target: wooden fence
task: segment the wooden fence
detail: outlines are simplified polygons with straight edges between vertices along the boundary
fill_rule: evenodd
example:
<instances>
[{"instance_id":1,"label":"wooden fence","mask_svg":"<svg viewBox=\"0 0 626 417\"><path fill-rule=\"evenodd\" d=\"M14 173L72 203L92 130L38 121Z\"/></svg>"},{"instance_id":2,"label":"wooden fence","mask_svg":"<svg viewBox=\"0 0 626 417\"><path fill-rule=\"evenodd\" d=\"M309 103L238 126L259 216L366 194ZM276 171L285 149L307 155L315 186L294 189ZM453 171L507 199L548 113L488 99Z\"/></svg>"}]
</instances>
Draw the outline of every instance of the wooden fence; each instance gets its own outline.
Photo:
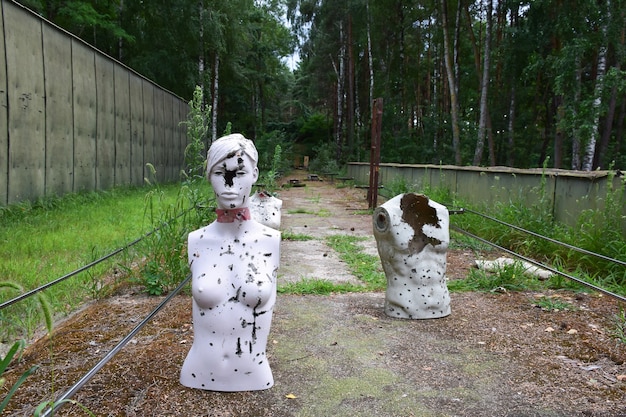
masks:
<instances>
[{"instance_id":1,"label":"wooden fence","mask_svg":"<svg viewBox=\"0 0 626 417\"><path fill-rule=\"evenodd\" d=\"M129 185L141 185L150 174L145 164L151 163L157 169L156 180L163 182L177 180L184 163L184 152L187 142L185 126L179 123L187 118L188 103L44 19L10 0L0 1L0 206L46 196Z\"/></svg>"}]
</instances>

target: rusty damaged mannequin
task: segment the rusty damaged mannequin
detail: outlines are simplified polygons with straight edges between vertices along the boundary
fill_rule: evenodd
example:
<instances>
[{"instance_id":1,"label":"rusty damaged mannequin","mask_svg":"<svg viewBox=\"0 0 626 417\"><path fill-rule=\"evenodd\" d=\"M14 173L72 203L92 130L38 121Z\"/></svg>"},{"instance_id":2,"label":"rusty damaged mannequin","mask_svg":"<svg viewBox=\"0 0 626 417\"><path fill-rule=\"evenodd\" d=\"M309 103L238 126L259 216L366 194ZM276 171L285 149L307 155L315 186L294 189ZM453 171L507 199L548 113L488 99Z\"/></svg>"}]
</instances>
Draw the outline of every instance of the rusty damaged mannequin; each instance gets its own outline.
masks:
<instances>
[{"instance_id":1,"label":"rusty damaged mannequin","mask_svg":"<svg viewBox=\"0 0 626 417\"><path fill-rule=\"evenodd\" d=\"M446 282L446 255L449 242L449 213L445 207L420 194L407 193L396 196L376 209L373 214L373 228L381 261L387 280L385 303L385 313L393 318L419 319L440 318L450 314L450 300Z\"/></svg>"},{"instance_id":2,"label":"rusty damaged mannequin","mask_svg":"<svg viewBox=\"0 0 626 417\"><path fill-rule=\"evenodd\" d=\"M276 296L276 280L279 261L280 232L262 224L252 218L248 205L252 186L258 177L257 152L252 142L237 133L219 139L212 144L207 159L208 178L216 195L217 209L217 221L190 233L188 237L188 255L192 278L192 311L194 336L193 343L181 369L180 382L187 387L216 391L252 391L270 388L275 383L266 355L266 348Z\"/></svg>"}]
</instances>

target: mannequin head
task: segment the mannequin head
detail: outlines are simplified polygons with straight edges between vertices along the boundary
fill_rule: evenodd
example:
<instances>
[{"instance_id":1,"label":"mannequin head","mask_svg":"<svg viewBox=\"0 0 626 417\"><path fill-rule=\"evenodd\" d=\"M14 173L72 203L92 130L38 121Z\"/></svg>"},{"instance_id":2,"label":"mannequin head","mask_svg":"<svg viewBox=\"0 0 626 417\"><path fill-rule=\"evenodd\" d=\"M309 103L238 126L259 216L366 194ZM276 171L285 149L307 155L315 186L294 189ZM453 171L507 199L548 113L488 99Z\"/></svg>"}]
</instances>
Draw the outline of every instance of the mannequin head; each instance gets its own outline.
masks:
<instances>
[{"instance_id":1,"label":"mannequin head","mask_svg":"<svg viewBox=\"0 0 626 417\"><path fill-rule=\"evenodd\" d=\"M257 165L258 153L252 141L239 134L231 134L218 139L210 147L207 157L207 177L211 184L216 195L218 209L233 209L247 206L252 187L258 178L258 170Z\"/></svg>"}]
</instances>

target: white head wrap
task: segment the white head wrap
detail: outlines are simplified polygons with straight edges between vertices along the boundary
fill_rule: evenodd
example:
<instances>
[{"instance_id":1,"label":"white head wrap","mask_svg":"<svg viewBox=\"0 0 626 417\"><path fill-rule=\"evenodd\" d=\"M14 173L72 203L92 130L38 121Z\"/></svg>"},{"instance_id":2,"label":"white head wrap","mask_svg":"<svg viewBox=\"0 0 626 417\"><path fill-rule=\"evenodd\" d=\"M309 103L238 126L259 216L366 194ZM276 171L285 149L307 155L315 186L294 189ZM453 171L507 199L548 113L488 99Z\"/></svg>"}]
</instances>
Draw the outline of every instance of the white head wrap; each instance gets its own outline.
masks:
<instances>
[{"instance_id":1,"label":"white head wrap","mask_svg":"<svg viewBox=\"0 0 626 417\"><path fill-rule=\"evenodd\" d=\"M240 151L252 159L256 167L258 160L258 152L253 142L242 135L237 133L218 138L210 147L207 154L207 177L212 169L220 162Z\"/></svg>"}]
</instances>

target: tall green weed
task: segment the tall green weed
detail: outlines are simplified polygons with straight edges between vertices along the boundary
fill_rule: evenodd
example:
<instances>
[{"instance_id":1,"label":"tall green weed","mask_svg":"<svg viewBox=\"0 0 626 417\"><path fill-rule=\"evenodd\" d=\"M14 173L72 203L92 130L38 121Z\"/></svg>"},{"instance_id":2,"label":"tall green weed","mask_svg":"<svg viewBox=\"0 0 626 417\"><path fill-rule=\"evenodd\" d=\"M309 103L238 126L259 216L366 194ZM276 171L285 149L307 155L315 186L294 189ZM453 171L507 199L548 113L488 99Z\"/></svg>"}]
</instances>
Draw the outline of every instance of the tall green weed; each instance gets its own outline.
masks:
<instances>
[{"instance_id":1,"label":"tall green weed","mask_svg":"<svg viewBox=\"0 0 626 417\"><path fill-rule=\"evenodd\" d=\"M183 123L187 126L188 144L185 151L185 169L182 173L182 182L176 198L173 202L169 201L158 183L152 183L146 178L147 185L152 186L145 197L145 216L156 230L148 239L145 247L145 260L139 280L145 287L147 292L152 295L160 295L178 285L188 273L186 249L187 234L201 225L211 222L214 216L212 208L215 204L208 198L210 189L205 177L206 162L204 141L208 132L208 120L210 120L210 108L204 108L202 90L196 86L193 98L189 103L190 111L187 120ZM148 164L152 177L156 178L154 165Z\"/></svg>"}]
</instances>

